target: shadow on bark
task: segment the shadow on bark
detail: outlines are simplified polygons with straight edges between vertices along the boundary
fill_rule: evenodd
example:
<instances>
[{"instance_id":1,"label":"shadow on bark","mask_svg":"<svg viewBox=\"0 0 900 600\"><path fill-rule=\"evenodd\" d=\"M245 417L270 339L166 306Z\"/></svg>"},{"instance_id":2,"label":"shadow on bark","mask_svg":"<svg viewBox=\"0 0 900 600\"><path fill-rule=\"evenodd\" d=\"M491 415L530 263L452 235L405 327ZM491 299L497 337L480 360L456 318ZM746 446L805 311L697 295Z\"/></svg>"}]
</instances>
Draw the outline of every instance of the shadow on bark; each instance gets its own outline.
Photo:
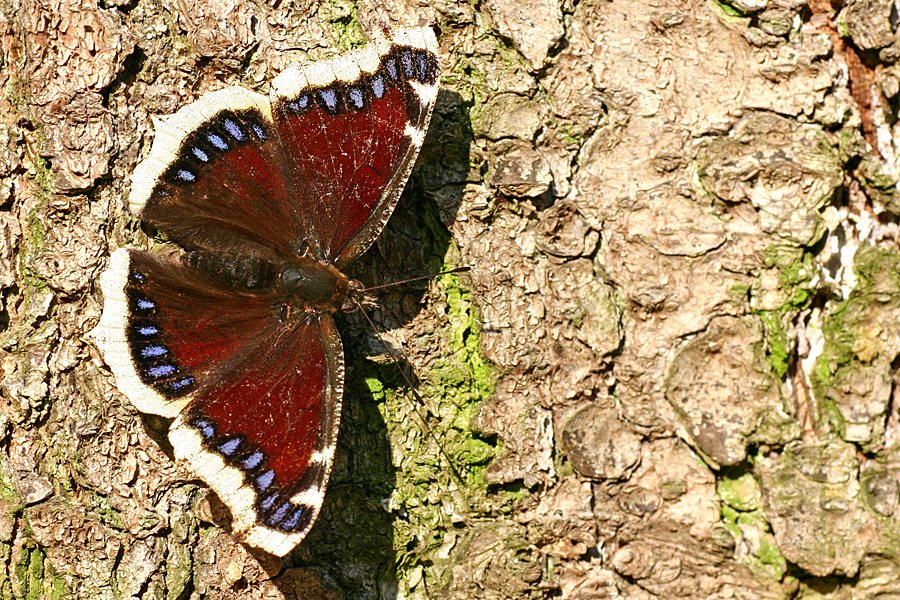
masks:
<instances>
[{"instance_id":1,"label":"shadow on bark","mask_svg":"<svg viewBox=\"0 0 900 600\"><path fill-rule=\"evenodd\" d=\"M394 519L404 519L403 512L388 507L396 482L389 431L380 412L380 390L404 390L409 387L401 370L416 383L416 376L401 347L392 350L400 359L399 365L389 353L372 346L391 345L379 332L403 327L420 313L431 278L443 268L452 241L445 224L454 221L469 168L470 146L473 140L468 107L457 93L441 91L423 150L397 209L374 246L348 269L348 274L368 287L423 276L429 279L384 290L375 297L375 307L366 310L380 331L374 332L361 314L338 315L338 323L344 343L347 370L343 412L334 469L320 517L307 538L284 563L317 572L326 586L347 597L363 600L392 600L398 597L397 563L416 548L394 548ZM419 423L409 423L421 435ZM368 358L379 354L377 361Z\"/></svg>"}]
</instances>

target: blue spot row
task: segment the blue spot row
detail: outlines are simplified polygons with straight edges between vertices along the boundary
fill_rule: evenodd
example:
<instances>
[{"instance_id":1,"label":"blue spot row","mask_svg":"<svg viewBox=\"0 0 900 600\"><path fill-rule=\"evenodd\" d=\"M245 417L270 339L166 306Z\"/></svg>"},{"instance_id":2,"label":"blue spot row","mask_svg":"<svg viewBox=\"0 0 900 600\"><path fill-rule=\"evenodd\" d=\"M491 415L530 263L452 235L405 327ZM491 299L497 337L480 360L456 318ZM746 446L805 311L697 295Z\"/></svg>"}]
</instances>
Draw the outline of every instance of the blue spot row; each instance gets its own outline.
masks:
<instances>
[{"instance_id":1,"label":"blue spot row","mask_svg":"<svg viewBox=\"0 0 900 600\"><path fill-rule=\"evenodd\" d=\"M274 488L277 474L271 469L266 470L249 479L259 497L257 507L263 515L263 521L270 527L285 531L295 531L303 525L307 524L310 508L305 505L296 504L287 499L283 491ZM245 444L245 439L240 436L224 436L217 439L218 434L216 426L209 418L196 417L189 420L190 425L197 429L208 447L213 448L227 459L240 454ZM260 450L256 450L237 461L231 463L242 467L245 472L253 472L265 463L265 454Z\"/></svg>"},{"instance_id":2,"label":"blue spot row","mask_svg":"<svg viewBox=\"0 0 900 600\"><path fill-rule=\"evenodd\" d=\"M184 182L193 183L200 177L195 167L213 162L218 152L226 152L235 145L250 141L252 136L261 141L267 140L269 135L258 114L253 111L237 114L228 112L221 113L211 122L209 127L203 128L191 137L184 152L188 162L181 162L172 168L169 176L174 179L174 183ZM161 187L155 192L161 196L172 196L168 189Z\"/></svg>"},{"instance_id":3,"label":"blue spot row","mask_svg":"<svg viewBox=\"0 0 900 600\"><path fill-rule=\"evenodd\" d=\"M146 344L146 339L158 339L159 329L155 324L139 324L134 326L130 335L130 343L136 368L140 371L143 382L153 387L160 393L167 396L184 393L187 389L195 383L195 378L182 372L180 367L175 362L160 362L162 358L170 355L170 349L165 345L159 342Z\"/></svg>"},{"instance_id":4,"label":"blue spot row","mask_svg":"<svg viewBox=\"0 0 900 600\"><path fill-rule=\"evenodd\" d=\"M226 456L231 456L238 450L242 443L242 438L238 437L234 437L218 445L218 450Z\"/></svg>"},{"instance_id":5,"label":"blue spot row","mask_svg":"<svg viewBox=\"0 0 900 600\"><path fill-rule=\"evenodd\" d=\"M273 470L269 469L260 475L255 478L255 483L258 491L262 492L269 488L272 484L274 482L275 474Z\"/></svg>"},{"instance_id":6,"label":"blue spot row","mask_svg":"<svg viewBox=\"0 0 900 600\"><path fill-rule=\"evenodd\" d=\"M152 345L143 347L140 352L141 356L147 358L162 356L168 353L168 349L161 345Z\"/></svg>"},{"instance_id":7,"label":"blue spot row","mask_svg":"<svg viewBox=\"0 0 900 600\"><path fill-rule=\"evenodd\" d=\"M146 298L137 298L137 306L139 310L146 311L152 310L156 308L156 304L152 301Z\"/></svg>"},{"instance_id":8,"label":"blue spot row","mask_svg":"<svg viewBox=\"0 0 900 600\"><path fill-rule=\"evenodd\" d=\"M153 366L147 369L147 374L151 377L156 378L160 378L168 376L173 374L177 371L175 365L169 364L164 364Z\"/></svg>"},{"instance_id":9,"label":"blue spot row","mask_svg":"<svg viewBox=\"0 0 900 600\"><path fill-rule=\"evenodd\" d=\"M126 328L127 334L127 341L131 359L142 382L166 398L172 398L186 393L195 382L188 372L183 372L170 346L166 344L160 328L156 321L159 305L145 295L150 290L147 286L148 276L136 268L132 268L130 277L125 290L131 312L128 316Z\"/></svg>"},{"instance_id":10,"label":"blue spot row","mask_svg":"<svg viewBox=\"0 0 900 600\"><path fill-rule=\"evenodd\" d=\"M341 86L320 88L311 92L306 92L294 99L286 102L286 108L293 113L300 113L312 105L311 93L324 108L333 113L338 110L342 98L347 108L362 109L366 104L366 96L368 92L376 99L384 98L388 83L384 75L385 71L390 81L398 83L404 78L428 81L432 75L428 55L423 51L416 51L410 48L401 48L384 59L383 70L375 74L362 85L353 85L345 88Z\"/></svg>"}]
</instances>

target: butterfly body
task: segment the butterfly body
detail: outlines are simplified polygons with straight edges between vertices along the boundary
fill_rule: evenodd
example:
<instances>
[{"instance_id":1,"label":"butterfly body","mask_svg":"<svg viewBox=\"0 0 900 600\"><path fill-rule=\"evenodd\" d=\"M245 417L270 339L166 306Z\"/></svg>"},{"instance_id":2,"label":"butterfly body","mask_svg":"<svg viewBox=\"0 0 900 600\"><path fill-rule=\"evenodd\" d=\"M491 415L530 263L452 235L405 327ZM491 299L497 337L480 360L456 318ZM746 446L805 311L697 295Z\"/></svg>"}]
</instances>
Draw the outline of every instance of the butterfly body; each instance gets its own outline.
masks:
<instances>
[{"instance_id":1,"label":"butterfly body","mask_svg":"<svg viewBox=\"0 0 900 600\"><path fill-rule=\"evenodd\" d=\"M205 277L215 284L239 293L253 295L272 296L274 302L300 309L335 312L343 308L351 290L360 288L361 284L351 280L331 264L302 255L277 262L272 262L249 255L228 255L202 251L186 253L185 263L195 269L198 277Z\"/></svg>"},{"instance_id":2,"label":"butterfly body","mask_svg":"<svg viewBox=\"0 0 900 600\"><path fill-rule=\"evenodd\" d=\"M200 274L213 280L219 285L237 292L260 292L272 287L279 275L277 265L256 256L224 254L206 251L193 251L186 254L184 260Z\"/></svg>"},{"instance_id":3,"label":"butterfly body","mask_svg":"<svg viewBox=\"0 0 900 600\"><path fill-rule=\"evenodd\" d=\"M438 65L434 32L418 27L377 38L365 48L340 58L288 69L274 80L269 98L237 86L211 93L157 123L153 149L132 175L131 210L183 248L172 254L117 249L101 279L105 309L92 335L116 378L117 386L138 410L175 419L168 434L176 457L213 489L232 512L232 533L246 544L284 556L305 537L320 510L333 460L342 401L344 367L341 343L332 315L357 299L362 286L341 272L377 237L394 208L420 148L437 94Z\"/></svg>"}]
</instances>

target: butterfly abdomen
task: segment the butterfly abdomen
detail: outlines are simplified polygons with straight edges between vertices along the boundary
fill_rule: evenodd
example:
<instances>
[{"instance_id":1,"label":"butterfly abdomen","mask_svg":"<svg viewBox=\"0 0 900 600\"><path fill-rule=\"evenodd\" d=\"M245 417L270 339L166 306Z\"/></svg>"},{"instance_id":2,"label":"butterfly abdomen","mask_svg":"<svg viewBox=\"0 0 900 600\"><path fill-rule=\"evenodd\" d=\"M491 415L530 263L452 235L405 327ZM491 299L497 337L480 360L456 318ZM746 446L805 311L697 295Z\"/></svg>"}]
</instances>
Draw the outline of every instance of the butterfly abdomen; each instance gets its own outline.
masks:
<instances>
[{"instance_id":1,"label":"butterfly abdomen","mask_svg":"<svg viewBox=\"0 0 900 600\"><path fill-rule=\"evenodd\" d=\"M262 290L271 287L275 282L277 272L276 267L266 260L250 255L234 255L204 251L193 251L187 253L186 260L189 265L202 272L221 285L229 289L239 291L244 290L251 291Z\"/></svg>"}]
</instances>

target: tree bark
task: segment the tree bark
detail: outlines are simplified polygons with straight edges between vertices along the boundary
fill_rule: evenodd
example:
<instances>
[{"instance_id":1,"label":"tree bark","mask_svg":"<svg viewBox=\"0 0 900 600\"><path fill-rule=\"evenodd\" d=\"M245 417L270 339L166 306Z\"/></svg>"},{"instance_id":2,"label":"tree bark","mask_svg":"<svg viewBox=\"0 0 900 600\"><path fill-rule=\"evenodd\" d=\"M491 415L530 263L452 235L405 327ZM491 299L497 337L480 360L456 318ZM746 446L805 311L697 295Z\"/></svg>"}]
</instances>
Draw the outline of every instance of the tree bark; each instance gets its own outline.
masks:
<instances>
[{"instance_id":1,"label":"tree bark","mask_svg":"<svg viewBox=\"0 0 900 600\"><path fill-rule=\"evenodd\" d=\"M0 0L0 525L0 598L305 598L402 599L885 598L900 593L900 424L895 400L900 339L900 277L897 122L900 46L894 4L885 0L795 1L486 0L482 3L333 0L325 3L106 0ZM347 352L347 391L334 475L319 522L298 549L284 560L251 551L228 536L228 511L171 456L164 420L139 415L121 394L86 334L98 320L103 299L95 282L113 248L155 244L126 207L130 173L153 142L152 116L171 113L208 91L239 84L266 94L271 79L292 62L320 58L364 44L366 30L432 23L440 32L442 86L430 132L406 193L385 232L352 274L370 285L428 274L432 282L387 290L370 310L377 332L357 313L339 322ZM434 275L459 264L472 269L460 275Z\"/></svg>"}]
</instances>

